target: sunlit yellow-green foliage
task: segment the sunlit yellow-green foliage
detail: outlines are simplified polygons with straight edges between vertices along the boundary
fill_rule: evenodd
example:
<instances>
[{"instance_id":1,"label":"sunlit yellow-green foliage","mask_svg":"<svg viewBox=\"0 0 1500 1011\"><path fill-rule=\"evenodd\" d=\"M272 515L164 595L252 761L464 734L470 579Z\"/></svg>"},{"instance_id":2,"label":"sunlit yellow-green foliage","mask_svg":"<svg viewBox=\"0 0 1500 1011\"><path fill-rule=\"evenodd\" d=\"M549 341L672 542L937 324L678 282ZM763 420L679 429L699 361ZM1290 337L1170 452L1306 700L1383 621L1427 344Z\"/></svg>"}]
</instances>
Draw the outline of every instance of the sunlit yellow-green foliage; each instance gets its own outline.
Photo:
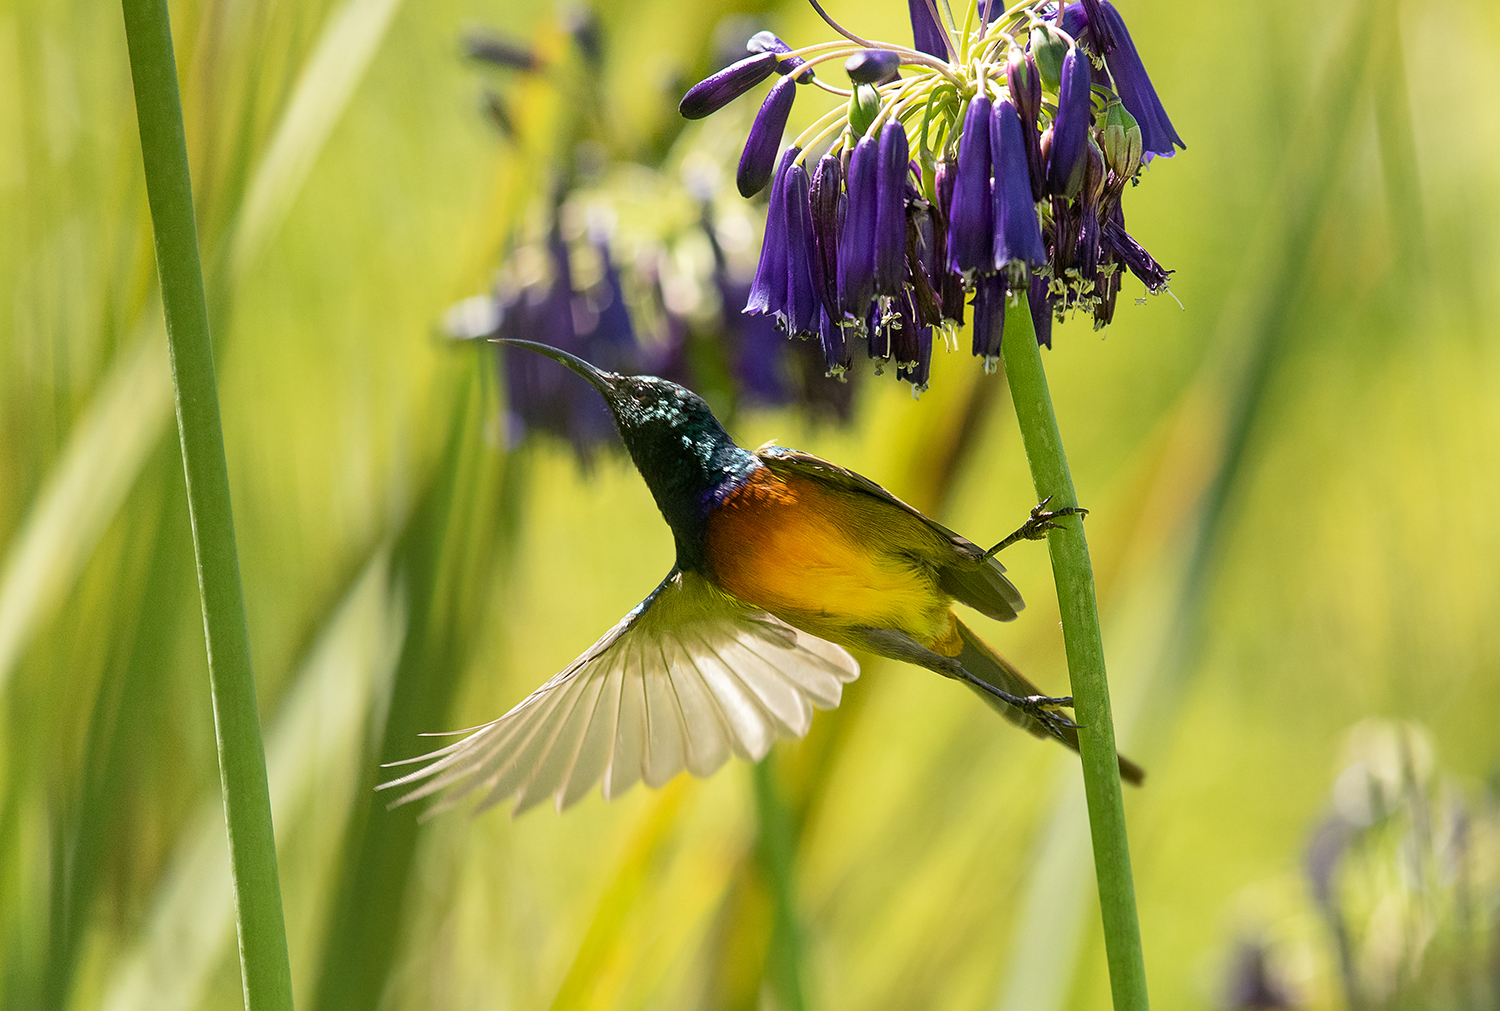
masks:
<instances>
[{"instance_id":1,"label":"sunlit yellow-green foliage","mask_svg":"<svg viewBox=\"0 0 1500 1011\"><path fill-rule=\"evenodd\" d=\"M542 79L507 85L523 136L503 142L477 110L484 74L458 56L461 31L491 24L559 55L566 49L547 5L347 0L298 4L183 0L172 7L299 1007L401 1008L753 1008L761 997L775 904L750 768L522 818L384 812L371 795L383 746L415 754L418 731L476 725L508 708L618 620L671 566L671 539L629 463L607 456L585 474L556 442L505 452L488 349L447 342L438 326L449 304L483 290L513 228L546 185L547 127L565 100ZM1093 549L1122 742L1151 774L1127 799L1149 979L1156 1008L1217 1006L1238 943L1262 940L1290 993L1311 1008L1342 1007L1334 945L1303 881L1302 857L1347 760L1345 732L1371 715L1426 725L1436 761L1474 804L1500 755L1500 369L1500 131L1500 8L1487 0L1221 4L1118 0L1188 151L1153 165L1125 203L1131 231L1175 273L1171 297L1122 306L1105 338L1080 321L1062 326L1046 362ZM241 1001L202 635L121 18L111 5L14 0L0 9L0 999L8 1008L229 1009ZM870 659L838 712L820 715L806 743L778 746L767 785L789 814L804 1001L810 1009L1106 1007L1108 990L1074 758L1011 729L965 691L916 669ZM864 384L851 428L810 427L789 413L733 418L741 443L775 438L851 465L983 543L1011 531L1034 500L1007 398L967 355L937 355L932 390L917 403L889 377ZM796 45L827 34L809 8L634 0L600 5L618 151L649 159L724 14L751 13ZM989 639L1050 691L1067 677L1044 550L1022 544L1005 558L1031 606L1012 627L979 621ZM906 39L905 5L830 0L829 11L869 36ZM1472 914L1485 924L1496 917L1496 853L1483 852ZM793 120L827 107L806 93Z\"/></svg>"}]
</instances>

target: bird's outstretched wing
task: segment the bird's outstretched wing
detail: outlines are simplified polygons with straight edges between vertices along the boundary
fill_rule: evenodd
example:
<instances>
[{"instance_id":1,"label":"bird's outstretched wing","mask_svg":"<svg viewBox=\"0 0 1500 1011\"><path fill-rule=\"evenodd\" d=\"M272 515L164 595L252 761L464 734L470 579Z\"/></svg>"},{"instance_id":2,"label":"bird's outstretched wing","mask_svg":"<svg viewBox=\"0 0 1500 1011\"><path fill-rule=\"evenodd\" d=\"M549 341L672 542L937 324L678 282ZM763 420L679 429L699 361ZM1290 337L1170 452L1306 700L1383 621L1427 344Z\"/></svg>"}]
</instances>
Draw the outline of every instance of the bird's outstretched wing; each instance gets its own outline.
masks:
<instances>
[{"instance_id":1,"label":"bird's outstretched wing","mask_svg":"<svg viewBox=\"0 0 1500 1011\"><path fill-rule=\"evenodd\" d=\"M472 793L482 795L479 811L516 795L516 815L551 796L560 811L583 796L602 776L604 797L617 797L638 780L659 788L685 768L699 777L713 773L732 754L751 760L762 759L776 738L806 735L814 710L837 707L843 684L858 677L858 664L845 649L801 631L714 588L700 575L674 571L655 591L576 660L505 715L443 749L396 764L425 763L422 768L382 785L382 789L420 784L397 800L400 804L446 790L435 810L446 809Z\"/></svg>"},{"instance_id":2,"label":"bird's outstretched wing","mask_svg":"<svg viewBox=\"0 0 1500 1011\"><path fill-rule=\"evenodd\" d=\"M811 454L767 443L755 451L756 457L782 479L794 476L817 481L876 501L912 517L941 538L951 553L947 558L933 559L938 571L940 585L950 594L967 605L996 620L1012 621L1025 606L1020 593L1005 576L1005 567L993 556L986 557L982 548L904 502L870 479Z\"/></svg>"}]
</instances>

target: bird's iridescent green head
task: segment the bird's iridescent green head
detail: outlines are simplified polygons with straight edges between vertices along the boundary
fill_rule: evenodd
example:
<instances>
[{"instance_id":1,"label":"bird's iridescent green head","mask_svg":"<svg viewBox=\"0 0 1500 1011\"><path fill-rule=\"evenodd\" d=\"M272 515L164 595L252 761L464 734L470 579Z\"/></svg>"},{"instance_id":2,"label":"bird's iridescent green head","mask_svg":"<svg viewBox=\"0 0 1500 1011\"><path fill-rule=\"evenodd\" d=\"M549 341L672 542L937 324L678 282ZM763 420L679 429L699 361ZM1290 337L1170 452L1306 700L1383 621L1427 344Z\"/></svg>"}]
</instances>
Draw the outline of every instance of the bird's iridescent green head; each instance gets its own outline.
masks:
<instances>
[{"instance_id":1,"label":"bird's iridescent green head","mask_svg":"<svg viewBox=\"0 0 1500 1011\"><path fill-rule=\"evenodd\" d=\"M562 364L587 380L606 400L627 449L677 539L680 566L692 568L701 547L702 526L710 507L725 490L744 478L754 466L754 457L736 445L700 396L677 384L655 376L631 376L605 371L572 354L542 343L512 339L497 339L504 343L530 350Z\"/></svg>"}]
</instances>

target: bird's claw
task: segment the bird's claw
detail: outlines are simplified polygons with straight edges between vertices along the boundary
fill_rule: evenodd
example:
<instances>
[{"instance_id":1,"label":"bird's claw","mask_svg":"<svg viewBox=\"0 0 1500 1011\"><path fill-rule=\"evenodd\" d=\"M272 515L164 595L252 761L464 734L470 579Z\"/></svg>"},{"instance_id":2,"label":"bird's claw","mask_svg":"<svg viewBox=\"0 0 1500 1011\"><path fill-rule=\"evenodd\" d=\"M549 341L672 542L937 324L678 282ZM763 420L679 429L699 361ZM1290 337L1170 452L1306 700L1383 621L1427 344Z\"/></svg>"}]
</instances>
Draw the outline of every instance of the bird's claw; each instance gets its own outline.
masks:
<instances>
[{"instance_id":1,"label":"bird's claw","mask_svg":"<svg viewBox=\"0 0 1500 1011\"><path fill-rule=\"evenodd\" d=\"M1020 708L1043 725L1054 736L1062 737L1062 729L1078 729L1080 725L1068 717L1053 710L1063 707L1073 707L1073 697L1053 697L1034 695L1022 697Z\"/></svg>"},{"instance_id":2,"label":"bird's claw","mask_svg":"<svg viewBox=\"0 0 1500 1011\"><path fill-rule=\"evenodd\" d=\"M1028 519L1016 534L1021 538L1031 540L1044 539L1048 530L1061 528L1060 524L1054 521L1058 518L1070 515L1087 516L1088 512L1086 508L1076 506L1066 507L1056 510L1047 510L1046 506L1054 497L1049 495L1031 509Z\"/></svg>"}]
</instances>

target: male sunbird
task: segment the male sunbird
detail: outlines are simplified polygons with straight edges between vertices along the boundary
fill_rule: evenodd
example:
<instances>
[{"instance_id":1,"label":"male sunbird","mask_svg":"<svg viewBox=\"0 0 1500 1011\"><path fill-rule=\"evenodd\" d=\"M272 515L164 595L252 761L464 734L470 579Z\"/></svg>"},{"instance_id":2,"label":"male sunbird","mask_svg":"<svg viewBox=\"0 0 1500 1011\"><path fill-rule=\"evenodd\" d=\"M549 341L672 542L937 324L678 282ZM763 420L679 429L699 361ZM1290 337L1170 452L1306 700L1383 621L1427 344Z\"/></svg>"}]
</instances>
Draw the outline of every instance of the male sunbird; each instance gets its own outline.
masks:
<instances>
[{"instance_id":1,"label":"male sunbird","mask_svg":"<svg viewBox=\"0 0 1500 1011\"><path fill-rule=\"evenodd\" d=\"M676 564L658 587L581 656L503 716L446 748L396 764L428 763L382 788L420 783L400 803L448 789L443 808L477 791L481 810L516 795L516 814L551 796L561 811L601 780L605 798L619 795L639 780L658 788L684 769L706 777L733 755L758 762L776 738L806 735L815 709L833 708L860 668L845 646L905 661L967 684L1008 719L1038 736L1052 736L1077 750L1077 725L1053 710L1073 700L1046 696L962 623L950 606L955 599L994 619L1013 620L1024 604L994 553L1016 539L1042 537L1055 515L1038 507L1023 527L987 552L855 473L811 455L769 444L751 453L735 444L700 396L660 377L613 374L544 343L504 341L554 359L590 381L608 403L623 441L675 537ZM1141 783L1143 770L1122 756L1118 765L1125 780Z\"/></svg>"}]
</instances>

